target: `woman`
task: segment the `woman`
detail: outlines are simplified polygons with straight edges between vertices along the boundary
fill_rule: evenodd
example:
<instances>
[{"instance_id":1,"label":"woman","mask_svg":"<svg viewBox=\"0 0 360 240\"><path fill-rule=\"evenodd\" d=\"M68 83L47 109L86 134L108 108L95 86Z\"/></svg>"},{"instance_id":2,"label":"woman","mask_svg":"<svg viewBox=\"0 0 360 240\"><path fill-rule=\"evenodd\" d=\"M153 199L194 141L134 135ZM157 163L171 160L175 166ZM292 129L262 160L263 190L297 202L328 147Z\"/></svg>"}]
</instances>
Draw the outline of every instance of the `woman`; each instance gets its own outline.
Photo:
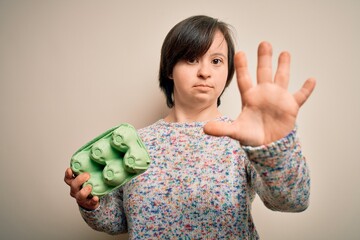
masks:
<instances>
[{"instance_id":1,"label":"woman","mask_svg":"<svg viewBox=\"0 0 360 240\"><path fill-rule=\"evenodd\" d=\"M287 90L289 79L290 56L287 52L280 53L277 71L273 82L271 65L272 51L270 43L263 42L259 45L258 54L257 85L253 85L249 76L245 54L241 52L234 55L234 45L228 25L215 19L205 16L194 16L180 22L170 31L164 41L161 54L159 79L161 88L165 94L170 111L169 115L150 126L139 130L139 134L147 148L152 161L148 170L119 189L101 198L89 196L92 187L81 188L82 184L89 179L89 174L85 173L74 178L70 168L66 170L65 181L71 188L71 195L76 199L83 217L92 228L112 234L128 232L130 239L259 239L251 215L251 205L256 192L268 208L279 211L299 212L307 209L310 189L309 171L296 136L295 121L300 108L310 95L315 86L315 79L308 79L300 90L292 95ZM221 95L232 79L235 70L242 103L242 110L237 119L233 121L220 113L219 108Z\"/></svg>"}]
</instances>

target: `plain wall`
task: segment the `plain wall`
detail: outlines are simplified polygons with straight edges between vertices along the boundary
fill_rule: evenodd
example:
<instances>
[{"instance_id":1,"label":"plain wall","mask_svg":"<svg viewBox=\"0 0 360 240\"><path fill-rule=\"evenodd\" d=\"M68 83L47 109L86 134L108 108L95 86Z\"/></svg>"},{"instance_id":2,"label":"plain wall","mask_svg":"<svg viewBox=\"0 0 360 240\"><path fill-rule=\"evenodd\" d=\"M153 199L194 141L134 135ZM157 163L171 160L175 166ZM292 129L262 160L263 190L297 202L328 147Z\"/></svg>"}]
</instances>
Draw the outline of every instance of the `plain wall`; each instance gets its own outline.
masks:
<instances>
[{"instance_id":1,"label":"plain wall","mask_svg":"<svg viewBox=\"0 0 360 240\"><path fill-rule=\"evenodd\" d=\"M272 43L274 50L274 66L279 53L284 49L292 53L292 66L290 91L296 91L308 77L316 77L317 87L310 99L302 108L298 120L299 135L311 169L312 185L310 207L304 212L297 214L273 212L265 208L257 197L253 205L253 217L262 239L360 239L360 201L359 172L360 166L359 151L360 83L359 77L360 61L360 0L306 0L300 1L278 0L234 0L224 1L202 0L162 1L158 0L104 1L86 0L40 1L0 0L0 112L1 116L0 135L0 239L126 239L127 235L114 237L91 230L81 218L74 200L69 195L69 187L63 182L64 172L69 165L71 155L86 142L111 127L126 121L140 128L150 124L166 114L165 100L158 87L157 76L161 44L169 29L184 18L197 14L207 14L229 23L236 29L237 49L247 53L251 74L255 77L256 53L259 42L266 40ZM233 118L237 117L241 107L236 81L233 81L223 98L221 111Z\"/></svg>"}]
</instances>

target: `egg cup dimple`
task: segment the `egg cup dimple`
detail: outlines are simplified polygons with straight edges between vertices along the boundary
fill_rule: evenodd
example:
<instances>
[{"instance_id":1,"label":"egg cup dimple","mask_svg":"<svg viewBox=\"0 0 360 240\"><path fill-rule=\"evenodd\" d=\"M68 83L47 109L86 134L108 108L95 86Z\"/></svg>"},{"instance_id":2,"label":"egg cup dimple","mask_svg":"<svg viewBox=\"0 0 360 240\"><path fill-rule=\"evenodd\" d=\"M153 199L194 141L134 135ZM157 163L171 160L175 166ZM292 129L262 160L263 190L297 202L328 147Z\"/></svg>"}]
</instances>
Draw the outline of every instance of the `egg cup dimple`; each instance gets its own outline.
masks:
<instances>
[{"instance_id":1,"label":"egg cup dimple","mask_svg":"<svg viewBox=\"0 0 360 240\"><path fill-rule=\"evenodd\" d=\"M135 177L146 171L150 164L150 158L145 147L137 133L136 129L131 124L124 123L119 126L108 130L80 148L79 150L75 152L71 159L70 165L72 170L75 175L86 172L90 173L90 179L82 185L84 186L91 185L92 189L91 195L96 196L102 196L107 194L117 188L123 185Z\"/></svg>"}]
</instances>

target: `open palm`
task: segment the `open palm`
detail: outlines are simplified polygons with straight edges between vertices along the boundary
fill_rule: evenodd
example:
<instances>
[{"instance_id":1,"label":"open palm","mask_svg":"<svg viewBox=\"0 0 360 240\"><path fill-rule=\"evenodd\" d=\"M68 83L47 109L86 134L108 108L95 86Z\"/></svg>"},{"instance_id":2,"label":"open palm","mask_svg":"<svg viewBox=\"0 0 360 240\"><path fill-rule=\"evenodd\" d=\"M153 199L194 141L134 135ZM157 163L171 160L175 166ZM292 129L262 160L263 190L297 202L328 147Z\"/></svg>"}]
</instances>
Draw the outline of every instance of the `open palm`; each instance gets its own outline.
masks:
<instances>
[{"instance_id":1,"label":"open palm","mask_svg":"<svg viewBox=\"0 0 360 240\"><path fill-rule=\"evenodd\" d=\"M290 65L290 54L286 52L282 52L279 57L277 70L273 81L272 72L272 48L270 44L266 42L262 42L259 46L258 51L257 84L253 86L248 70L246 57L244 53L240 52L235 55L235 65L237 81L241 97L242 105L242 111L235 121L231 123L215 122L210 122L204 126L205 133L217 136L227 136L239 140L242 145L257 146L270 143L279 139L285 136L294 128L298 112L300 108L308 98L315 87L315 80L311 78L305 81L304 85L296 93L292 94L287 90L289 81Z\"/></svg>"}]
</instances>

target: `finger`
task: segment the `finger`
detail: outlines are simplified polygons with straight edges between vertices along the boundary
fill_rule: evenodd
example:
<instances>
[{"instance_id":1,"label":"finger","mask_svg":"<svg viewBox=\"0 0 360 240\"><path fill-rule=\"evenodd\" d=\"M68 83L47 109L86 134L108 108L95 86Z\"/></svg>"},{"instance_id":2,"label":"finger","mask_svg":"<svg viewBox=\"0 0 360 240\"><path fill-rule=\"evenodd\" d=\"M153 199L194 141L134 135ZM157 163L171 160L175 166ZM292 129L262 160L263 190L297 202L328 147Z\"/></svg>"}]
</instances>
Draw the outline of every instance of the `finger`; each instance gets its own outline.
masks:
<instances>
[{"instance_id":1,"label":"finger","mask_svg":"<svg viewBox=\"0 0 360 240\"><path fill-rule=\"evenodd\" d=\"M282 52L279 57L278 62L278 67L275 76L275 83L277 84L281 87L285 89L287 89L290 77L290 54L287 52Z\"/></svg>"},{"instance_id":2,"label":"finger","mask_svg":"<svg viewBox=\"0 0 360 240\"><path fill-rule=\"evenodd\" d=\"M90 204L93 206L97 205L99 202L99 197L95 196L93 197L92 198Z\"/></svg>"},{"instance_id":3,"label":"finger","mask_svg":"<svg viewBox=\"0 0 360 240\"><path fill-rule=\"evenodd\" d=\"M83 173L79 175L74 179L73 180L70 185L71 189L70 195L74 197L76 196L76 195L80 190L83 184L90 178L90 174L88 173Z\"/></svg>"},{"instance_id":4,"label":"finger","mask_svg":"<svg viewBox=\"0 0 360 240\"><path fill-rule=\"evenodd\" d=\"M84 208L89 210L93 210L97 208L98 207L100 203L100 199L96 196L95 196L90 199L86 199L83 201L77 201L78 204Z\"/></svg>"},{"instance_id":5,"label":"finger","mask_svg":"<svg viewBox=\"0 0 360 240\"><path fill-rule=\"evenodd\" d=\"M235 138L235 134L233 129L234 129L230 123L221 122L215 121L214 121L207 123L204 127L204 132L209 135L218 136L228 136L232 138Z\"/></svg>"},{"instance_id":6,"label":"finger","mask_svg":"<svg viewBox=\"0 0 360 240\"><path fill-rule=\"evenodd\" d=\"M73 173L71 169L72 168L67 168L65 172L65 175L64 180L66 184L70 186L72 181L73 181L74 177L73 178Z\"/></svg>"},{"instance_id":7,"label":"finger","mask_svg":"<svg viewBox=\"0 0 360 240\"><path fill-rule=\"evenodd\" d=\"M246 56L244 52L237 52L234 58L236 74L238 86L241 94L245 92L252 87L252 83L250 75L248 69L247 61Z\"/></svg>"},{"instance_id":8,"label":"finger","mask_svg":"<svg viewBox=\"0 0 360 240\"><path fill-rule=\"evenodd\" d=\"M294 97L299 106L302 106L309 97L313 91L315 87L316 83L316 81L314 78L310 78L306 80L301 89L297 91L294 95Z\"/></svg>"},{"instance_id":9,"label":"finger","mask_svg":"<svg viewBox=\"0 0 360 240\"><path fill-rule=\"evenodd\" d=\"M270 43L266 42L262 42L259 45L258 52L258 56L257 77L257 82L258 84L268 82L272 82L272 47Z\"/></svg>"},{"instance_id":10,"label":"finger","mask_svg":"<svg viewBox=\"0 0 360 240\"><path fill-rule=\"evenodd\" d=\"M79 191L77 193L75 197L76 198L78 202L82 202L89 201L89 199L88 199L90 195L92 190L92 186L91 185L87 185L84 187Z\"/></svg>"}]
</instances>

